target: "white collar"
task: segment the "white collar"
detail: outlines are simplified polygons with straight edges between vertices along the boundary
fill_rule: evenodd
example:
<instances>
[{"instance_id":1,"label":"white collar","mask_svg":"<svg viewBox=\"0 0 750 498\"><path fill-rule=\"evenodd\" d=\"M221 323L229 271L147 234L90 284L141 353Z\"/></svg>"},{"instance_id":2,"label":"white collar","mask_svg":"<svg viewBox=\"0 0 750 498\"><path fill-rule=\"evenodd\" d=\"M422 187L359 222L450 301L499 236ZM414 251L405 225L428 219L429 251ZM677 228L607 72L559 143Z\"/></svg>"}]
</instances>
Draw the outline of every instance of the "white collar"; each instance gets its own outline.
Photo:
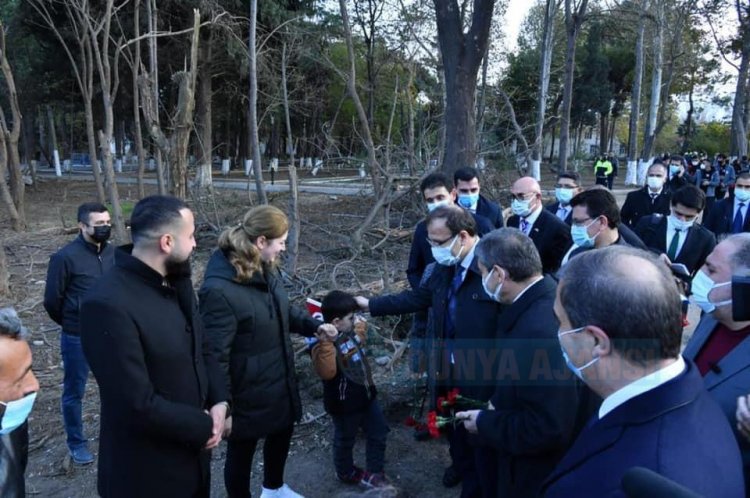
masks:
<instances>
[{"instance_id":1,"label":"white collar","mask_svg":"<svg viewBox=\"0 0 750 498\"><path fill-rule=\"evenodd\" d=\"M522 220L526 221L526 223L530 226L532 226L535 222L539 216L543 208L542 204L538 208L533 211L526 217L521 217Z\"/></svg>"},{"instance_id":2,"label":"white collar","mask_svg":"<svg viewBox=\"0 0 750 498\"><path fill-rule=\"evenodd\" d=\"M650 374L640 378L621 388L607 397L602 403L599 410L599 418L601 419L616 408L629 400L668 382L677 377L685 370L686 366L685 362L681 354L676 361L665 367Z\"/></svg>"},{"instance_id":3,"label":"white collar","mask_svg":"<svg viewBox=\"0 0 750 498\"><path fill-rule=\"evenodd\" d=\"M464 257L459 264L465 269L463 270L468 270L470 267L473 260L475 249L479 241L479 236L469 252Z\"/></svg>"},{"instance_id":4,"label":"white collar","mask_svg":"<svg viewBox=\"0 0 750 498\"><path fill-rule=\"evenodd\" d=\"M663 186L656 192L651 191L651 190L647 185L647 194L648 192L649 196L656 195L658 195L657 196L661 194L663 190Z\"/></svg>"}]
</instances>

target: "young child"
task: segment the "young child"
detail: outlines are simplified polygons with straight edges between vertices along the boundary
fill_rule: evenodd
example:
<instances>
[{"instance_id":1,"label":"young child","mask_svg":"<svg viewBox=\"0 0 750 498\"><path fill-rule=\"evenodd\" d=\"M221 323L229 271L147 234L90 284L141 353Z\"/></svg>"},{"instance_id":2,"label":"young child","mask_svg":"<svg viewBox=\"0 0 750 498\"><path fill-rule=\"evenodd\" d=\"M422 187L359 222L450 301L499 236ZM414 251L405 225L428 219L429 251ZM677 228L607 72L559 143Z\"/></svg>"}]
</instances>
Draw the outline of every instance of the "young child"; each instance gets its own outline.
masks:
<instances>
[{"instance_id":1,"label":"young child","mask_svg":"<svg viewBox=\"0 0 750 498\"><path fill-rule=\"evenodd\" d=\"M337 478L345 483L358 484L371 488L388 486L389 482L383 472L387 433L389 429L376 397L376 389L372 379L370 366L365 356L366 322L356 319L354 314L359 308L353 296L342 291L331 291L322 301L322 313L325 322L333 325L339 333L334 337L322 333L312 345L312 357L314 368L323 381L325 410L332 416L334 427L333 455ZM353 465L353 448L359 427L365 431L367 439L366 452L366 471Z\"/></svg>"}]
</instances>

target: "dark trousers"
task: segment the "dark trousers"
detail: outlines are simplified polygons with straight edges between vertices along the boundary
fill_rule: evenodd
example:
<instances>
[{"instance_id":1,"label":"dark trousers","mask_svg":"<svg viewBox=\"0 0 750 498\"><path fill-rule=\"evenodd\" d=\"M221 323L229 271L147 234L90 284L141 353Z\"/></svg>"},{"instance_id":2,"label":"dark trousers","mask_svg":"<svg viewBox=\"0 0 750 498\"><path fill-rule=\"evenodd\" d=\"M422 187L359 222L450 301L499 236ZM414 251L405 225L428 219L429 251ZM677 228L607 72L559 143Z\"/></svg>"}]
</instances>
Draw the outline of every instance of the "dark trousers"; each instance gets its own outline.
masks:
<instances>
[{"instance_id":1,"label":"dark trousers","mask_svg":"<svg viewBox=\"0 0 750 498\"><path fill-rule=\"evenodd\" d=\"M225 487L230 498L250 498L250 482L253 457L259 439L234 440L230 438L228 442L226 460L224 469ZM293 432L293 425L282 431L265 437L263 452L263 470L264 474L263 487L270 489L276 489L282 487L284 483L283 474Z\"/></svg>"},{"instance_id":2,"label":"dark trousers","mask_svg":"<svg viewBox=\"0 0 750 498\"><path fill-rule=\"evenodd\" d=\"M607 178L607 186L611 191L613 187L614 178L614 175L609 175Z\"/></svg>"},{"instance_id":3,"label":"dark trousers","mask_svg":"<svg viewBox=\"0 0 750 498\"><path fill-rule=\"evenodd\" d=\"M606 187L607 187L608 183L607 177L605 176L602 177L598 176L597 175L595 182L598 185L602 185Z\"/></svg>"},{"instance_id":4,"label":"dark trousers","mask_svg":"<svg viewBox=\"0 0 750 498\"><path fill-rule=\"evenodd\" d=\"M353 469L353 450L358 430L361 426L366 435L366 470L371 473L383 473L387 434L390 430L377 400L373 400L365 410L349 414L337 415L332 415L334 430L333 455L336 472L341 475L349 475Z\"/></svg>"},{"instance_id":5,"label":"dark trousers","mask_svg":"<svg viewBox=\"0 0 750 498\"><path fill-rule=\"evenodd\" d=\"M497 487L497 454L495 450L491 448L483 446L474 446L473 451L476 471L482 498L499 498Z\"/></svg>"},{"instance_id":6,"label":"dark trousers","mask_svg":"<svg viewBox=\"0 0 750 498\"><path fill-rule=\"evenodd\" d=\"M449 443L449 450L452 461L452 465L461 476L462 481L461 498L478 498L482 496L480 479L478 473L475 454L475 447L469 443L468 434L463 425L459 424L455 428L448 430L447 435Z\"/></svg>"},{"instance_id":7,"label":"dark trousers","mask_svg":"<svg viewBox=\"0 0 750 498\"><path fill-rule=\"evenodd\" d=\"M71 451L86 446L87 441L83 434L82 411L82 401L85 391L89 371L89 367L82 349L80 336L67 334L64 331L61 335L61 352L64 368L63 390L61 400L64 427L67 435L67 445Z\"/></svg>"}]
</instances>

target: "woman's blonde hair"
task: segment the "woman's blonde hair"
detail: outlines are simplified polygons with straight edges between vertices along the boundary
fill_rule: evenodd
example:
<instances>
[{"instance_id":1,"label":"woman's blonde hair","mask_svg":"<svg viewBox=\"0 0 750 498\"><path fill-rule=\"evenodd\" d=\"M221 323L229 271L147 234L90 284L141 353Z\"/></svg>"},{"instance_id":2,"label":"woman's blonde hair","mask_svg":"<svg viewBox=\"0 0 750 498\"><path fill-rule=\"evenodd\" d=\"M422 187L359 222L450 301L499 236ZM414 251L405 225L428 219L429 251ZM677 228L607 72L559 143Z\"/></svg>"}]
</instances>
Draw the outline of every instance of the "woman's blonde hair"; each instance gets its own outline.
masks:
<instances>
[{"instance_id":1,"label":"woman's blonde hair","mask_svg":"<svg viewBox=\"0 0 750 498\"><path fill-rule=\"evenodd\" d=\"M255 272L261 269L262 263L259 250L254 243L262 236L269 240L282 237L288 230L288 220L284 212L273 206L264 205L252 208L244 215L243 220L239 225L225 230L220 236L218 242L219 248L224 251L237 273L235 280L241 283L248 283Z\"/></svg>"}]
</instances>

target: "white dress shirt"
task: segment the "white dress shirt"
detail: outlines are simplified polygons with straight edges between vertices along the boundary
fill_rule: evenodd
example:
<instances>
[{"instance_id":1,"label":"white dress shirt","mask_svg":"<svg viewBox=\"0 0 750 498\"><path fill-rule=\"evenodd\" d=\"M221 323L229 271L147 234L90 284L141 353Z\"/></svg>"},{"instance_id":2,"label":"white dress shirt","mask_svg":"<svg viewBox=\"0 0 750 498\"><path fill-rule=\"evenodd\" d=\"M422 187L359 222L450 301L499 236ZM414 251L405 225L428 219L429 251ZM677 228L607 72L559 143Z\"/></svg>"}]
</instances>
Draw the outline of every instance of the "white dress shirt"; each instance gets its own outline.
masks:
<instances>
[{"instance_id":1,"label":"white dress shirt","mask_svg":"<svg viewBox=\"0 0 750 498\"><path fill-rule=\"evenodd\" d=\"M678 231L680 232L675 232L675 227L671 216L667 216L666 247L668 251L673 239L676 234L679 235L677 250L675 254L675 258L679 255L686 240L689 229L683 230Z\"/></svg>"}]
</instances>

